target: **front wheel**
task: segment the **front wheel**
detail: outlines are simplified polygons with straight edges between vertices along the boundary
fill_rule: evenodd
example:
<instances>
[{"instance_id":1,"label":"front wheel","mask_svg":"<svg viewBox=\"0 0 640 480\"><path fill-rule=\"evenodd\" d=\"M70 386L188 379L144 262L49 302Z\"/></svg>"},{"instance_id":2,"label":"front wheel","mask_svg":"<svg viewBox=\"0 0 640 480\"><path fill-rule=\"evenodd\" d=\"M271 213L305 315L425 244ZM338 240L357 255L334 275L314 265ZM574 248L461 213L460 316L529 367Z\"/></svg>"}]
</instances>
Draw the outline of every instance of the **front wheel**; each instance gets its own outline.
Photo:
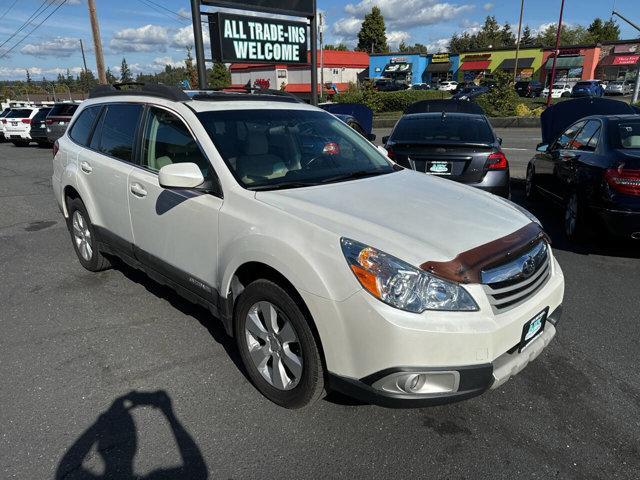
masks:
<instances>
[{"instance_id":1,"label":"front wheel","mask_svg":"<svg viewBox=\"0 0 640 480\"><path fill-rule=\"evenodd\" d=\"M535 177L535 173L533 165L529 165L527 169L525 184L525 196L527 200L534 200L536 196Z\"/></svg>"},{"instance_id":2,"label":"front wheel","mask_svg":"<svg viewBox=\"0 0 640 480\"><path fill-rule=\"evenodd\" d=\"M234 331L239 351L248 375L257 389L268 399L281 406L292 409L304 407L316 401L324 391L324 371L318 346L303 309L283 288L270 280L257 280L246 287L237 302L234 313Z\"/></svg>"},{"instance_id":3,"label":"front wheel","mask_svg":"<svg viewBox=\"0 0 640 480\"><path fill-rule=\"evenodd\" d=\"M567 200L565 207L565 221L564 225L565 229L565 233L568 239L573 242L579 242L584 240L586 231L585 213L583 203L579 197L578 193L574 191Z\"/></svg>"}]
</instances>

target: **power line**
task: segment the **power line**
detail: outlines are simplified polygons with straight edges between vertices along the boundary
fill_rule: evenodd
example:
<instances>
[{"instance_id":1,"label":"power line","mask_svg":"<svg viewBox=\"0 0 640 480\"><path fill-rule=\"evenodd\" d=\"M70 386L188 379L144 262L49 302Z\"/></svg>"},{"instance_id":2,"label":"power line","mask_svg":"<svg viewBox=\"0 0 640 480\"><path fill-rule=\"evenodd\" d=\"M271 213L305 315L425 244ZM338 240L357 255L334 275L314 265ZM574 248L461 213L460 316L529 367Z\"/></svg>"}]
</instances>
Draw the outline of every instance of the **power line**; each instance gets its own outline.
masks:
<instances>
[{"instance_id":1,"label":"power line","mask_svg":"<svg viewBox=\"0 0 640 480\"><path fill-rule=\"evenodd\" d=\"M68 0L63 0L58 6L29 32L21 39L8 50L4 54L0 55L0 59L5 57L18 46L36 30L54 14L64 5L66 4Z\"/></svg>"},{"instance_id":2,"label":"power line","mask_svg":"<svg viewBox=\"0 0 640 480\"><path fill-rule=\"evenodd\" d=\"M9 12L17 2L19 0L14 0L13 2L4 13L0 16L0 20L2 20Z\"/></svg>"},{"instance_id":3,"label":"power line","mask_svg":"<svg viewBox=\"0 0 640 480\"><path fill-rule=\"evenodd\" d=\"M8 38L0 44L0 47L4 46L8 42L17 35L25 28L30 24L31 20L40 15L44 11L50 7L51 3L47 4L48 0L44 0L41 4L31 16ZM42 7L45 7L44 10L41 11Z\"/></svg>"},{"instance_id":4,"label":"power line","mask_svg":"<svg viewBox=\"0 0 640 480\"><path fill-rule=\"evenodd\" d=\"M151 8L157 12L175 21L179 21L183 22L190 21L190 19L181 14L151 0L137 0L141 3L146 6ZM159 10L159 8L166 11L167 13Z\"/></svg>"}]
</instances>

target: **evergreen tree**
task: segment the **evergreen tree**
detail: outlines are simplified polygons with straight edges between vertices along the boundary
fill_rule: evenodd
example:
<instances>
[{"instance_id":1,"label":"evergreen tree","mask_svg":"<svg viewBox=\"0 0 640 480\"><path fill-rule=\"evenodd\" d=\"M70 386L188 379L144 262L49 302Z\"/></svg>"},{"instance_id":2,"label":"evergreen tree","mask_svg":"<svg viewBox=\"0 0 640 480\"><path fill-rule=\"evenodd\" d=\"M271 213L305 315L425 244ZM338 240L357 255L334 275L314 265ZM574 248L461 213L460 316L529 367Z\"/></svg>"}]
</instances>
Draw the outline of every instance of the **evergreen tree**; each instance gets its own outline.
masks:
<instances>
[{"instance_id":1,"label":"evergreen tree","mask_svg":"<svg viewBox=\"0 0 640 480\"><path fill-rule=\"evenodd\" d=\"M185 60L186 75L189 82L191 88L197 88L199 84L198 79L197 70L194 64L192 55L191 54L191 48L189 45L187 48L187 56Z\"/></svg>"},{"instance_id":2,"label":"evergreen tree","mask_svg":"<svg viewBox=\"0 0 640 480\"><path fill-rule=\"evenodd\" d=\"M213 68L209 70L208 77L208 82L211 88L223 88L228 87L231 83L231 76L230 72L227 68L224 63L216 62L213 67Z\"/></svg>"},{"instance_id":3,"label":"evergreen tree","mask_svg":"<svg viewBox=\"0 0 640 480\"><path fill-rule=\"evenodd\" d=\"M110 69L108 67L105 73L106 79L108 84L113 84L117 82L117 79L113 74Z\"/></svg>"},{"instance_id":4,"label":"evergreen tree","mask_svg":"<svg viewBox=\"0 0 640 480\"><path fill-rule=\"evenodd\" d=\"M535 40L532 34L530 27L526 24L521 34L520 45L523 46L530 46L534 44Z\"/></svg>"},{"instance_id":5,"label":"evergreen tree","mask_svg":"<svg viewBox=\"0 0 640 480\"><path fill-rule=\"evenodd\" d=\"M122 83L131 82L132 80L132 76L130 68L125 58L123 57L121 64L120 81Z\"/></svg>"},{"instance_id":6,"label":"evergreen tree","mask_svg":"<svg viewBox=\"0 0 640 480\"><path fill-rule=\"evenodd\" d=\"M587 29L588 42L593 43L600 43L604 41L617 40L619 39L620 29L616 22L612 19L603 22L601 18L595 18Z\"/></svg>"},{"instance_id":7,"label":"evergreen tree","mask_svg":"<svg viewBox=\"0 0 640 480\"><path fill-rule=\"evenodd\" d=\"M361 28L358 34L358 39L357 50L373 53L384 53L389 51L387 43L386 30L384 20L379 7L374 6L369 14L366 14L362 23Z\"/></svg>"},{"instance_id":8,"label":"evergreen tree","mask_svg":"<svg viewBox=\"0 0 640 480\"><path fill-rule=\"evenodd\" d=\"M516 40L512 32L509 24L506 21L502 28L500 38L501 36L500 46L506 47L515 46Z\"/></svg>"},{"instance_id":9,"label":"evergreen tree","mask_svg":"<svg viewBox=\"0 0 640 480\"><path fill-rule=\"evenodd\" d=\"M27 86L30 86L32 82L32 79L30 73L28 69L26 69L26 80Z\"/></svg>"},{"instance_id":10,"label":"evergreen tree","mask_svg":"<svg viewBox=\"0 0 640 480\"><path fill-rule=\"evenodd\" d=\"M324 49L327 50L346 51L348 50L347 46L343 43L340 43L335 45L333 44L328 44L324 46Z\"/></svg>"}]
</instances>

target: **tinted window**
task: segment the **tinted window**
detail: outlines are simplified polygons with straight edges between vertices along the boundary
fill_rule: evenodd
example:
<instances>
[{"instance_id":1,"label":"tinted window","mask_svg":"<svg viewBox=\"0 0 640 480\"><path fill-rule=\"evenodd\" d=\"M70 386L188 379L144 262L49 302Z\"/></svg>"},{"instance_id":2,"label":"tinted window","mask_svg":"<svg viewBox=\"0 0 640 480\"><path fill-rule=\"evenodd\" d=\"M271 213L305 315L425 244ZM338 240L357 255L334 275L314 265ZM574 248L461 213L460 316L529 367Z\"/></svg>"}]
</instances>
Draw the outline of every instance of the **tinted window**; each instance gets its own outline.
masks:
<instances>
[{"instance_id":1,"label":"tinted window","mask_svg":"<svg viewBox=\"0 0 640 480\"><path fill-rule=\"evenodd\" d=\"M569 144L579 130L586 122L580 122L568 128L558 139L555 145L555 148L559 148L564 149L570 148Z\"/></svg>"},{"instance_id":2,"label":"tinted window","mask_svg":"<svg viewBox=\"0 0 640 480\"><path fill-rule=\"evenodd\" d=\"M92 106L83 110L73 124L69 136L76 142L82 145L87 145L95 120L102 106Z\"/></svg>"},{"instance_id":3,"label":"tinted window","mask_svg":"<svg viewBox=\"0 0 640 480\"><path fill-rule=\"evenodd\" d=\"M107 106L103 115L100 124L93 135L97 137L95 144L92 140L92 147L95 145L96 150L116 158L126 161L132 161L134 137L142 110L142 106L133 104L112 104Z\"/></svg>"},{"instance_id":4,"label":"tinted window","mask_svg":"<svg viewBox=\"0 0 640 480\"><path fill-rule=\"evenodd\" d=\"M5 117L8 118L29 118L31 114L32 110L30 109L14 109Z\"/></svg>"},{"instance_id":5,"label":"tinted window","mask_svg":"<svg viewBox=\"0 0 640 480\"><path fill-rule=\"evenodd\" d=\"M589 143L592 137L599 131L600 127L600 122L591 120L586 123L586 124L578 134L569 144L568 148L576 150L589 151L595 150Z\"/></svg>"},{"instance_id":6,"label":"tinted window","mask_svg":"<svg viewBox=\"0 0 640 480\"><path fill-rule=\"evenodd\" d=\"M7 115L11 110L10 108L5 108L1 114L0 112L0 117L3 117Z\"/></svg>"},{"instance_id":7,"label":"tinted window","mask_svg":"<svg viewBox=\"0 0 640 480\"><path fill-rule=\"evenodd\" d=\"M169 164L190 162L198 165L206 178L209 168L209 164L185 125L180 119L173 114L162 109L151 107L147 118L144 132L143 143L142 165L154 171L158 171L164 166Z\"/></svg>"},{"instance_id":8,"label":"tinted window","mask_svg":"<svg viewBox=\"0 0 640 480\"><path fill-rule=\"evenodd\" d=\"M51 116L67 116L71 117L77 109L79 105L77 104L56 104L52 109L50 113Z\"/></svg>"},{"instance_id":9,"label":"tinted window","mask_svg":"<svg viewBox=\"0 0 640 480\"><path fill-rule=\"evenodd\" d=\"M220 154L237 180L248 188L259 189L282 188L348 180L355 172L359 176L375 175L394 172L394 168L372 144L347 125L333 116L324 112L295 109L263 109L239 110L202 112L197 114Z\"/></svg>"},{"instance_id":10,"label":"tinted window","mask_svg":"<svg viewBox=\"0 0 640 480\"><path fill-rule=\"evenodd\" d=\"M34 121L44 120L49 112L50 112L50 109L48 108L42 108L44 109L40 109L38 112L33 118Z\"/></svg>"},{"instance_id":11,"label":"tinted window","mask_svg":"<svg viewBox=\"0 0 640 480\"><path fill-rule=\"evenodd\" d=\"M493 143L495 139L492 130L483 116L448 115L444 118L439 114L425 116L406 116L401 118L392 135L392 140L396 142L411 142L416 141L437 143L442 141L449 142Z\"/></svg>"},{"instance_id":12,"label":"tinted window","mask_svg":"<svg viewBox=\"0 0 640 480\"><path fill-rule=\"evenodd\" d=\"M640 121L625 121L618 124L617 128L614 128L613 133L613 143L615 148L636 149L640 149Z\"/></svg>"}]
</instances>

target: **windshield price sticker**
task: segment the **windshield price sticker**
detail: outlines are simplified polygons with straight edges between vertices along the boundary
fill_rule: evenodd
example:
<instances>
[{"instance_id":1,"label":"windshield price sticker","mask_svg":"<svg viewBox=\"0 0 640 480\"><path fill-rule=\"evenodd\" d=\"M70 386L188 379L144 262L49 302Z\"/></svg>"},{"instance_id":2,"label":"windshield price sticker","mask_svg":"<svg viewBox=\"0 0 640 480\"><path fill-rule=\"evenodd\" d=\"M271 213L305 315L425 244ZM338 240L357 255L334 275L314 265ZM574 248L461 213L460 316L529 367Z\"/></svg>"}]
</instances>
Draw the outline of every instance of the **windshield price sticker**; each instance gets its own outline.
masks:
<instances>
[{"instance_id":1,"label":"windshield price sticker","mask_svg":"<svg viewBox=\"0 0 640 480\"><path fill-rule=\"evenodd\" d=\"M209 21L213 56L215 60L224 62L267 63L307 63L307 27L306 23L259 17L217 13L210 17Z\"/></svg>"}]
</instances>

